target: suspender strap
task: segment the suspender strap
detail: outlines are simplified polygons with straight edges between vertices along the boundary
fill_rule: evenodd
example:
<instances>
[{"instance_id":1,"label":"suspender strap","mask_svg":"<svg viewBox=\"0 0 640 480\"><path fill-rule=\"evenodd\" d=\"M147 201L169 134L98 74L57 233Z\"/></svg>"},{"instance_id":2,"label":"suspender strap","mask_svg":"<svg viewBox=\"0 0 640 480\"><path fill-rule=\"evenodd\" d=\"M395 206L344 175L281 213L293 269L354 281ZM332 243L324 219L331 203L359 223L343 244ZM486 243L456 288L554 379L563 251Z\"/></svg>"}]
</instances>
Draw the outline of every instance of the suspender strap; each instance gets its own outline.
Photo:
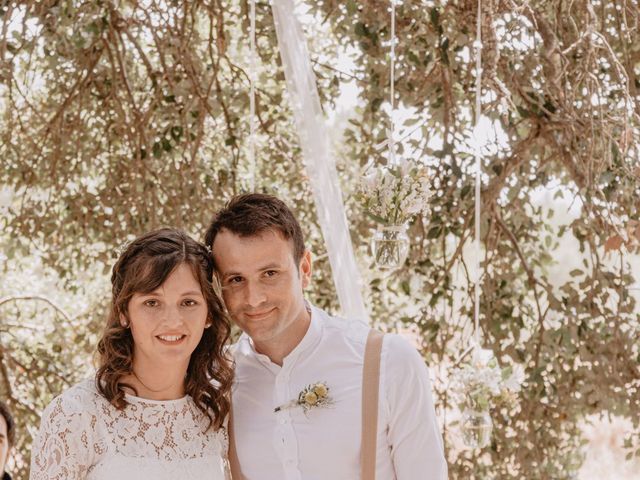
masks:
<instances>
[{"instance_id":1,"label":"suspender strap","mask_svg":"<svg viewBox=\"0 0 640 480\"><path fill-rule=\"evenodd\" d=\"M231 403L229 412L228 427L228 439L229 443L228 456L229 466L231 474L231 478L234 480L241 480L244 478L242 475L238 458L234 436L233 413L232 401Z\"/></svg>"},{"instance_id":2,"label":"suspender strap","mask_svg":"<svg viewBox=\"0 0 640 480\"><path fill-rule=\"evenodd\" d=\"M365 349L363 371L362 396L362 428L361 451L361 480L375 480L376 469L377 433L379 393L380 361L382 346L383 334L372 329L368 335Z\"/></svg>"},{"instance_id":3,"label":"suspender strap","mask_svg":"<svg viewBox=\"0 0 640 480\"><path fill-rule=\"evenodd\" d=\"M378 403L379 395L380 360L384 334L372 329L368 335L365 349L363 370L362 391L362 426L361 449L361 480L375 480L376 466ZM229 412L228 429L229 444L228 457L232 480L243 480L237 453L234 434L233 409L232 405Z\"/></svg>"}]
</instances>

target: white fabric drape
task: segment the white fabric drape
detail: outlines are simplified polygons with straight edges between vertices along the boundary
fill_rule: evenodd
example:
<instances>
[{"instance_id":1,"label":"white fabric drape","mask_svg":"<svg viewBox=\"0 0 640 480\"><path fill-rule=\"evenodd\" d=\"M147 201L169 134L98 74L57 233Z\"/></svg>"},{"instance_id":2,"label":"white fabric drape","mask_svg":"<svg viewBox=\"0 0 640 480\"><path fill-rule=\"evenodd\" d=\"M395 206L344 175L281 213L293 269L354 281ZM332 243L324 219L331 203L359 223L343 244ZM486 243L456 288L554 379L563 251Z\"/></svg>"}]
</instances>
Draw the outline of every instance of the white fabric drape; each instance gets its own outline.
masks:
<instances>
[{"instance_id":1,"label":"white fabric drape","mask_svg":"<svg viewBox=\"0 0 640 480\"><path fill-rule=\"evenodd\" d=\"M355 259L343 203L341 190L335 165L329 149L329 142L315 78L301 25L295 17L293 0L272 0L272 7L280 53L284 69L288 91L308 176L313 190L319 221L323 234L332 270L333 278L343 315L368 320L368 314L362 298L362 283Z\"/></svg>"}]
</instances>

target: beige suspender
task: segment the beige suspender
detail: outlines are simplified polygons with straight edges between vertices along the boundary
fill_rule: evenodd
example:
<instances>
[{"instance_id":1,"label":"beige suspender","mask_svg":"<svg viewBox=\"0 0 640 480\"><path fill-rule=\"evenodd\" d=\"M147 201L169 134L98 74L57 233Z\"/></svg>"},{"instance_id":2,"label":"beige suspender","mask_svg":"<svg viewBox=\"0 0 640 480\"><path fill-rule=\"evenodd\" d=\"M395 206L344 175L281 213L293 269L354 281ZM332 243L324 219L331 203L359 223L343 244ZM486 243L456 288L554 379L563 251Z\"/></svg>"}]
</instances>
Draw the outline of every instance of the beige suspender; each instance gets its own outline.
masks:
<instances>
[{"instance_id":1,"label":"beige suspender","mask_svg":"<svg viewBox=\"0 0 640 480\"><path fill-rule=\"evenodd\" d=\"M380 362L383 334L375 330L371 330L368 334L364 357L362 388L362 429L361 452L361 480L375 480L376 468L376 451L379 390Z\"/></svg>"},{"instance_id":2,"label":"beige suspender","mask_svg":"<svg viewBox=\"0 0 640 480\"><path fill-rule=\"evenodd\" d=\"M379 390L380 362L383 334L372 329L368 335L365 349L363 369L362 390L362 423L361 446L361 480L375 480L377 440L377 429ZM234 439L233 422L233 409L229 408L228 435L229 443L228 458L231 475L233 480L245 480L241 472Z\"/></svg>"}]
</instances>

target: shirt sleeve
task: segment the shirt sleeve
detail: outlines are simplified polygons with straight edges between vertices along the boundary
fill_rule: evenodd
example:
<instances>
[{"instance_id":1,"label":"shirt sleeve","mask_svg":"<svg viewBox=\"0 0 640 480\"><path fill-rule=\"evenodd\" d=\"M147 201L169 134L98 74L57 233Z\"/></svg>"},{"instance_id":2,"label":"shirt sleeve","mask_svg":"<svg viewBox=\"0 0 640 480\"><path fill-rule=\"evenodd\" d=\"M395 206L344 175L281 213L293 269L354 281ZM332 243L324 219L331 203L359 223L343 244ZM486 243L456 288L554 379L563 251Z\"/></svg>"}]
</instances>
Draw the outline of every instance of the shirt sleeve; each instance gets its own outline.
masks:
<instances>
[{"instance_id":1,"label":"shirt sleeve","mask_svg":"<svg viewBox=\"0 0 640 480\"><path fill-rule=\"evenodd\" d=\"M397 480L446 480L448 472L441 435L436 418L428 369L416 349L400 336L387 334L384 341L386 353L383 357L385 372L385 392L389 418L388 435L393 465Z\"/></svg>"},{"instance_id":2,"label":"shirt sleeve","mask_svg":"<svg viewBox=\"0 0 640 480\"><path fill-rule=\"evenodd\" d=\"M88 469L93 463L93 455L90 447L92 443L92 416L88 411L88 405L83 405L78 398L62 395L54 400L45 410L42 416L39 434L33 444L30 472L30 480L78 480L85 479Z\"/></svg>"}]
</instances>

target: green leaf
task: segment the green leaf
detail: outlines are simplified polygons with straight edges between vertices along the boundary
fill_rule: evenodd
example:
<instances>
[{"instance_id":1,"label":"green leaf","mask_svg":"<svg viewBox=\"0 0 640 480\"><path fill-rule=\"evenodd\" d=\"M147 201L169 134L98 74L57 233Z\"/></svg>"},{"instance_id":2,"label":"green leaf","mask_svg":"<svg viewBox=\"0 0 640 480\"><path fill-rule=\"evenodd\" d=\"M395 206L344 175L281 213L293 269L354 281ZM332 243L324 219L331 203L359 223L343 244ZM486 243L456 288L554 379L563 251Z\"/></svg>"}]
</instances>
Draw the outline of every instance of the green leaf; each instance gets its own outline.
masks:
<instances>
[{"instance_id":1,"label":"green leaf","mask_svg":"<svg viewBox=\"0 0 640 480\"><path fill-rule=\"evenodd\" d=\"M433 27L437 29L439 28L439 20L440 14L439 9L434 7L430 10L429 15L430 21Z\"/></svg>"},{"instance_id":2,"label":"green leaf","mask_svg":"<svg viewBox=\"0 0 640 480\"><path fill-rule=\"evenodd\" d=\"M387 225L389 222L389 220L385 218L379 216L369 211L366 211L367 216L376 222L382 225Z\"/></svg>"},{"instance_id":3,"label":"green leaf","mask_svg":"<svg viewBox=\"0 0 640 480\"><path fill-rule=\"evenodd\" d=\"M427 237L429 239L434 239L439 238L442 234L443 230L443 226L441 225L437 225L432 227L428 230Z\"/></svg>"},{"instance_id":4,"label":"green leaf","mask_svg":"<svg viewBox=\"0 0 640 480\"><path fill-rule=\"evenodd\" d=\"M99 26L96 21L92 21L86 26L86 30L90 33L97 35L100 33L100 29Z\"/></svg>"},{"instance_id":5,"label":"green leaf","mask_svg":"<svg viewBox=\"0 0 640 480\"><path fill-rule=\"evenodd\" d=\"M175 141L179 141L182 136L183 132L183 128L180 126L175 126L171 128L171 136Z\"/></svg>"},{"instance_id":6,"label":"green leaf","mask_svg":"<svg viewBox=\"0 0 640 480\"><path fill-rule=\"evenodd\" d=\"M160 157L162 154L162 146L160 142L156 142L153 144L152 151L155 158L160 158Z\"/></svg>"},{"instance_id":7,"label":"green leaf","mask_svg":"<svg viewBox=\"0 0 640 480\"><path fill-rule=\"evenodd\" d=\"M415 64L419 64L420 62L419 58L418 57L413 51L409 50L407 53L407 57L409 61Z\"/></svg>"}]
</instances>

